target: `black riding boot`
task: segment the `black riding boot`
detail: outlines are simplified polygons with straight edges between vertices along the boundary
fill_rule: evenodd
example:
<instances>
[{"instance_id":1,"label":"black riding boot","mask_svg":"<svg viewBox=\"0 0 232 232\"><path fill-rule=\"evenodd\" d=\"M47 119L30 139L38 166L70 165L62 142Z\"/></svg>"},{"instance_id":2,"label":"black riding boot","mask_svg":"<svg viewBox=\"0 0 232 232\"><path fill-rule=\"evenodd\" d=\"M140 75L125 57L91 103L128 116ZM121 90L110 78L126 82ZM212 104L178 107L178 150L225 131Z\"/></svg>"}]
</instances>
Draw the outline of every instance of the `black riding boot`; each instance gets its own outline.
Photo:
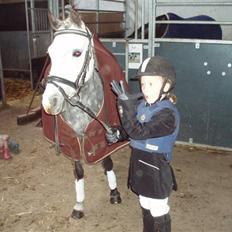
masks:
<instances>
[{"instance_id":1,"label":"black riding boot","mask_svg":"<svg viewBox=\"0 0 232 232\"><path fill-rule=\"evenodd\" d=\"M153 232L171 232L171 219L169 214L164 215L159 217L154 217L153 220L154 224L154 228Z\"/></svg>"},{"instance_id":2,"label":"black riding boot","mask_svg":"<svg viewBox=\"0 0 232 232\"><path fill-rule=\"evenodd\" d=\"M151 211L143 208L142 207L143 219L143 232L154 232L154 219L151 214L150 212Z\"/></svg>"}]
</instances>

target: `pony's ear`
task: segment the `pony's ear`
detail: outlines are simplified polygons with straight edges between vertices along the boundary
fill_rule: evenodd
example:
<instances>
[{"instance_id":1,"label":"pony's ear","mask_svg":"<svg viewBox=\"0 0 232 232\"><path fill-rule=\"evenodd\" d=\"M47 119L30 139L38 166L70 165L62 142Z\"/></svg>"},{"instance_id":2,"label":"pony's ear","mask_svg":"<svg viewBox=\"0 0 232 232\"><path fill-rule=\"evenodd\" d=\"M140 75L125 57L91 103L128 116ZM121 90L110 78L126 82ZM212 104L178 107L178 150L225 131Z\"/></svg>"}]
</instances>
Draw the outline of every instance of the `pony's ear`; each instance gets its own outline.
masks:
<instances>
[{"instance_id":1,"label":"pony's ear","mask_svg":"<svg viewBox=\"0 0 232 232\"><path fill-rule=\"evenodd\" d=\"M74 3L74 0L69 0L69 4L73 7Z\"/></svg>"},{"instance_id":2,"label":"pony's ear","mask_svg":"<svg viewBox=\"0 0 232 232\"><path fill-rule=\"evenodd\" d=\"M56 31L57 29L58 31L58 29L62 24L62 20L60 20L53 15L49 10L48 12L48 17L50 25L52 28L52 29Z\"/></svg>"},{"instance_id":3,"label":"pony's ear","mask_svg":"<svg viewBox=\"0 0 232 232\"><path fill-rule=\"evenodd\" d=\"M73 9L71 9L70 16L71 21L80 27L82 23L81 17L78 11L77 11Z\"/></svg>"},{"instance_id":4,"label":"pony's ear","mask_svg":"<svg viewBox=\"0 0 232 232\"><path fill-rule=\"evenodd\" d=\"M75 3L75 0L70 0L68 1L70 6L75 10L77 10L77 3Z\"/></svg>"}]
</instances>

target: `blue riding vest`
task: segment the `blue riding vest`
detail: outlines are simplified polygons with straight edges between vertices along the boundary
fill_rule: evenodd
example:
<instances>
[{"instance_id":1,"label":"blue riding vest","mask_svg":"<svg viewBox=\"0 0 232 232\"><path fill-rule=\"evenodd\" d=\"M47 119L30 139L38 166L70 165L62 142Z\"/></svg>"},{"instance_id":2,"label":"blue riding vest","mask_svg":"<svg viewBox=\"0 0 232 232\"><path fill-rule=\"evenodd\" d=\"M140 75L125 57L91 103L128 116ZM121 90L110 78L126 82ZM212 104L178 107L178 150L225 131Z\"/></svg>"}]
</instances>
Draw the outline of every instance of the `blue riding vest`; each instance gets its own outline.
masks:
<instances>
[{"instance_id":1,"label":"blue riding vest","mask_svg":"<svg viewBox=\"0 0 232 232\"><path fill-rule=\"evenodd\" d=\"M166 155L166 160L171 160L172 158L172 153L174 144L179 131L180 119L179 113L176 107L168 100L165 100L157 102L156 103L148 107L145 106L145 102L143 101L138 105L137 110L137 119L138 119L140 123L149 122L153 116L154 116L164 108L168 108L174 111L175 115L175 121L176 119L175 126L176 126L175 130L172 134L165 136L154 138L152 138L141 140L130 139L130 145L133 149L134 148L152 153L162 153Z\"/></svg>"}]
</instances>

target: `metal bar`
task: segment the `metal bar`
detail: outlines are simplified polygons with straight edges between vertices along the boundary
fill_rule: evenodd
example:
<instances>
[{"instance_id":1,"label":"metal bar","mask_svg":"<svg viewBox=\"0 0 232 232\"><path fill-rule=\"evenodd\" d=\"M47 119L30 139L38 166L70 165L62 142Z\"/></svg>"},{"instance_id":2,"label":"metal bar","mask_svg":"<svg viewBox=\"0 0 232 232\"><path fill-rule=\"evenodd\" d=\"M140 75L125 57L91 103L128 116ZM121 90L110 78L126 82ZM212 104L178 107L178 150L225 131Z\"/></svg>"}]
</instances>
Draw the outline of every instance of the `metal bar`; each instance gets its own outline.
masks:
<instances>
[{"instance_id":1,"label":"metal bar","mask_svg":"<svg viewBox=\"0 0 232 232\"><path fill-rule=\"evenodd\" d=\"M184 43L197 43L220 44L232 44L232 41L230 40L216 40L192 39L183 39L167 38L154 38L154 42L167 42ZM142 43L146 45L148 43L148 39L140 40L142 39L130 39L129 42L134 43Z\"/></svg>"},{"instance_id":2,"label":"metal bar","mask_svg":"<svg viewBox=\"0 0 232 232\"><path fill-rule=\"evenodd\" d=\"M31 17L31 27L32 25L31 31L34 32L36 31L35 13L35 4L34 0L30 0L30 4L31 8L30 7ZM37 47L36 42L37 44L36 40L37 40L34 36L32 39L33 55L32 53L33 58L35 56L37 56Z\"/></svg>"},{"instance_id":3,"label":"metal bar","mask_svg":"<svg viewBox=\"0 0 232 232\"><path fill-rule=\"evenodd\" d=\"M127 33L128 27L128 21L127 23L128 19L127 21L128 11L128 6L126 1L124 5L125 12L124 12L125 26L124 30L125 32L125 36L124 36L125 38Z\"/></svg>"},{"instance_id":4,"label":"metal bar","mask_svg":"<svg viewBox=\"0 0 232 232\"><path fill-rule=\"evenodd\" d=\"M162 20L158 20L157 19L156 24L211 24L216 25L214 24L219 25L232 25L232 21L204 21L188 20L164 20L160 21Z\"/></svg>"},{"instance_id":5,"label":"metal bar","mask_svg":"<svg viewBox=\"0 0 232 232\"><path fill-rule=\"evenodd\" d=\"M51 12L52 12L53 4L52 5L52 0L48 0L48 8L50 11Z\"/></svg>"},{"instance_id":6,"label":"metal bar","mask_svg":"<svg viewBox=\"0 0 232 232\"><path fill-rule=\"evenodd\" d=\"M152 57L154 54L154 48L153 50L154 44L154 27L153 23L155 22L153 22L154 16L154 9L153 0L149 0L149 6L148 4L149 10L149 23L148 28L149 26L148 37L148 57Z\"/></svg>"},{"instance_id":7,"label":"metal bar","mask_svg":"<svg viewBox=\"0 0 232 232\"><path fill-rule=\"evenodd\" d=\"M78 9L79 12L89 13L93 13L94 12L95 14L96 10L95 9L91 10L92 9L88 9L82 8L83 9ZM108 13L115 12L125 13L127 11L122 11L108 10L103 10L99 9L99 12L103 12L104 14L104 12Z\"/></svg>"},{"instance_id":8,"label":"metal bar","mask_svg":"<svg viewBox=\"0 0 232 232\"><path fill-rule=\"evenodd\" d=\"M101 0L98 0L97 3L97 8L96 21L97 25L96 23L96 32L98 35L99 31L99 18L100 6L100 2L99 1Z\"/></svg>"},{"instance_id":9,"label":"metal bar","mask_svg":"<svg viewBox=\"0 0 232 232\"><path fill-rule=\"evenodd\" d=\"M48 7L49 9L56 18L59 18L59 1L55 0L48 0Z\"/></svg>"},{"instance_id":10,"label":"metal bar","mask_svg":"<svg viewBox=\"0 0 232 232\"><path fill-rule=\"evenodd\" d=\"M128 58L129 50L129 45L128 40L123 40L126 41L125 46L125 78L128 84L129 79L128 75L129 67L129 56Z\"/></svg>"},{"instance_id":11,"label":"metal bar","mask_svg":"<svg viewBox=\"0 0 232 232\"><path fill-rule=\"evenodd\" d=\"M48 10L53 13L54 11L54 10L53 7L54 9L53 4L53 0L48 0ZM52 27L49 27L50 31L49 29L50 33L50 43L51 43L54 37L54 33Z\"/></svg>"},{"instance_id":12,"label":"metal bar","mask_svg":"<svg viewBox=\"0 0 232 232\"><path fill-rule=\"evenodd\" d=\"M198 43L215 44L232 44L232 41L230 40L215 40L193 39L183 39L167 38L155 38L155 42L165 42L182 43Z\"/></svg>"},{"instance_id":13,"label":"metal bar","mask_svg":"<svg viewBox=\"0 0 232 232\"><path fill-rule=\"evenodd\" d=\"M33 89L33 78L32 69L31 56L30 41L30 33L29 22L28 9L27 0L25 0L25 11L26 19L27 35L27 40L28 48L29 68L30 75L31 89Z\"/></svg>"},{"instance_id":14,"label":"metal bar","mask_svg":"<svg viewBox=\"0 0 232 232\"><path fill-rule=\"evenodd\" d=\"M129 42L134 43L141 43L148 44L148 39L129 39Z\"/></svg>"},{"instance_id":15,"label":"metal bar","mask_svg":"<svg viewBox=\"0 0 232 232\"><path fill-rule=\"evenodd\" d=\"M58 18L59 18L59 12L60 14L59 9L59 1L55 0L53 0L54 12L55 17Z\"/></svg>"},{"instance_id":16,"label":"metal bar","mask_svg":"<svg viewBox=\"0 0 232 232\"><path fill-rule=\"evenodd\" d=\"M118 38L114 39L110 38L101 38L99 39L103 42L113 42L111 43L116 42L116 43L119 42L124 42L124 44L126 40L121 38L122 39Z\"/></svg>"},{"instance_id":17,"label":"metal bar","mask_svg":"<svg viewBox=\"0 0 232 232\"><path fill-rule=\"evenodd\" d=\"M121 53L113 52L114 55L119 56L125 56L125 53Z\"/></svg>"},{"instance_id":18,"label":"metal bar","mask_svg":"<svg viewBox=\"0 0 232 232\"><path fill-rule=\"evenodd\" d=\"M222 7L227 6L232 6L232 2L219 2L221 3L217 2L157 2L157 6L162 6L160 7L165 6L224 6Z\"/></svg>"},{"instance_id":19,"label":"metal bar","mask_svg":"<svg viewBox=\"0 0 232 232\"><path fill-rule=\"evenodd\" d=\"M120 3L125 3L125 0L113 0L115 1L111 0L100 0L103 1L109 2Z\"/></svg>"},{"instance_id":20,"label":"metal bar","mask_svg":"<svg viewBox=\"0 0 232 232\"><path fill-rule=\"evenodd\" d=\"M138 0L134 0L135 2L135 9L134 16L135 22L134 26L135 36L136 40L138 37L138 29L137 31L138 27Z\"/></svg>"},{"instance_id":21,"label":"metal bar","mask_svg":"<svg viewBox=\"0 0 232 232\"><path fill-rule=\"evenodd\" d=\"M35 30L35 20L34 7L35 9L34 4L34 0L30 0L30 5L31 19L31 23L33 33Z\"/></svg>"},{"instance_id":22,"label":"metal bar","mask_svg":"<svg viewBox=\"0 0 232 232\"><path fill-rule=\"evenodd\" d=\"M61 151L59 141L59 135L58 120L58 115L54 115L54 129L55 145L55 151L57 156L59 155Z\"/></svg>"},{"instance_id":23,"label":"metal bar","mask_svg":"<svg viewBox=\"0 0 232 232\"><path fill-rule=\"evenodd\" d=\"M153 28L153 39L154 37L153 42L154 45L154 41L156 36L156 24L157 10L157 2L156 0L152 3L154 4L153 8L154 6L153 11L154 12L153 15L154 13L153 18L155 20L152 20ZM156 46L153 46L153 50L151 51L153 51L152 55L155 55L156 53Z\"/></svg>"},{"instance_id":24,"label":"metal bar","mask_svg":"<svg viewBox=\"0 0 232 232\"><path fill-rule=\"evenodd\" d=\"M145 0L143 0L142 3L141 15L142 23L141 34L142 32L141 36L141 39L144 39L144 32L145 18Z\"/></svg>"},{"instance_id":25,"label":"metal bar","mask_svg":"<svg viewBox=\"0 0 232 232\"><path fill-rule=\"evenodd\" d=\"M0 90L2 94L2 102L4 106L6 103L6 98L4 85L3 72L2 61L1 52L1 48L0 51L0 76L1 90Z\"/></svg>"}]
</instances>

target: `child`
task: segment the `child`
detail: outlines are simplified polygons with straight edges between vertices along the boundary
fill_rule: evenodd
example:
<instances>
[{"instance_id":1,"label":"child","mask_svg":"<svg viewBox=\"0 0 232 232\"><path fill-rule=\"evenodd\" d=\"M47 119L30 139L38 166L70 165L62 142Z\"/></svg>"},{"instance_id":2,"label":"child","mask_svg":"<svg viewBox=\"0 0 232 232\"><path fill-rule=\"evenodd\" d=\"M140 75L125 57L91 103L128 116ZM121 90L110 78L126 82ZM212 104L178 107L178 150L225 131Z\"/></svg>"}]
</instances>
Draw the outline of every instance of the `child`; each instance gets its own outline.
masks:
<instances>
[{"instance_id":1,"label":"child","mask_svg":"<svg viewBox=\"0 0 232 232\"><path fill-rule=\"evenodd\" d=\"M118 109L121 120L122 128L118 127L112 128L112 133L106 133L106 137L109 144L125 139L129 137L132 150L129 172L128 182L130 189L138 195L143 215L143 232L171 232L171 222L169 212L168 198L172 190L176 188L176 184L174 174L169 162L171 161L173 148L179 129L180 120L178 111L174 105L170 92L175 87L175 70L166 59L156 56L151 58L147 58L142 64L139 69L136 78L140 79L141 89L144 98L140 101L134 96L126 93L122 83L112 82L112 89L118 97Z\"/></svg>"}]
</instances>

